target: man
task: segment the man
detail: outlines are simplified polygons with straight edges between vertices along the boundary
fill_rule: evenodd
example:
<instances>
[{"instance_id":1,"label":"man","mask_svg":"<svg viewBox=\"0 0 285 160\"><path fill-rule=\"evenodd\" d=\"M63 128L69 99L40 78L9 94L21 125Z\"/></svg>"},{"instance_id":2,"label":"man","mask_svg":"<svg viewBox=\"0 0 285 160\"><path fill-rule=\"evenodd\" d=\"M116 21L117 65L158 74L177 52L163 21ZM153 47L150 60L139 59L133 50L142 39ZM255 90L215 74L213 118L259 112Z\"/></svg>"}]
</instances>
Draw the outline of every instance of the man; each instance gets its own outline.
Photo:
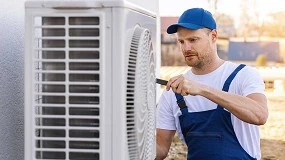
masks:
<instances>
[{"instance_id":1,"label":"man","mask_svg":"<svg viewBox=\"0 0 285 160\"><path fill-rule=\"evenodd\" d=\"M170 25L166 31L170 34L177 33L177 38L179 43L187 65L191 67L184 75L175 76L168 81L166 88L160 98L157 110L157 160L164 159L167 155L176 130L181 140L185 142L188 148L187 160L248 160L261 158L260 147L260 138L258 125L264 125L268 116L267 101L264 92L264 84L262 78L254 68L248 66L236 64L219 58L217 52L217 36L216 23L211 13L201 8L194 8L185 11L179 19L177 24Z\"/></svg>"}]
</instances>

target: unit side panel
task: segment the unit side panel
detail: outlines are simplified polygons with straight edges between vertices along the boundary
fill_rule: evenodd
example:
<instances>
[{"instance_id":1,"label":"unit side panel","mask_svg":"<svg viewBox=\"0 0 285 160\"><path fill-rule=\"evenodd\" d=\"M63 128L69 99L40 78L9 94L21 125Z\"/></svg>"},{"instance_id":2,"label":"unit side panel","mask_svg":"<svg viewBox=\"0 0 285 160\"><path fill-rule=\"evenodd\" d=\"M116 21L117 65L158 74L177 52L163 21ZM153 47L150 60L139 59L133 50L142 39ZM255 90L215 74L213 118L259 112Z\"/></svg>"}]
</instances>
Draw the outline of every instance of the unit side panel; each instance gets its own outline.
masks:
<instances>
[{"instance_id":1,"label":"unit side panel","mask_svg":"<svg viewBox=\"0 0 285 160\"><path fill-rule=\"evenodd\" d=\"M142 74L135 72L137 63L136 56L138 55L134 52L138 52L134 44L140 41L134 37L137 28L144 28L150 31L152 47L155 56L156 52L156 19L135 10L126 8L113 8L113 26L112 28L113 32L112 37L113 46L112 59L113 77L112 81L113 87L113 101L114 99L113 108L113 128L115 132L113 132L113 144L112 146L113 150L112 154L114 160L117 157L124 159L136 160L141 158L140 147L140 129L134 127L137 119L141 119L141 117L137 117L135 112L139 107L135 105L135 94L135 83L139 81L135 79L136 74ZM155 147L150 149L154 151Z\"/></svg>"}]
</instances>

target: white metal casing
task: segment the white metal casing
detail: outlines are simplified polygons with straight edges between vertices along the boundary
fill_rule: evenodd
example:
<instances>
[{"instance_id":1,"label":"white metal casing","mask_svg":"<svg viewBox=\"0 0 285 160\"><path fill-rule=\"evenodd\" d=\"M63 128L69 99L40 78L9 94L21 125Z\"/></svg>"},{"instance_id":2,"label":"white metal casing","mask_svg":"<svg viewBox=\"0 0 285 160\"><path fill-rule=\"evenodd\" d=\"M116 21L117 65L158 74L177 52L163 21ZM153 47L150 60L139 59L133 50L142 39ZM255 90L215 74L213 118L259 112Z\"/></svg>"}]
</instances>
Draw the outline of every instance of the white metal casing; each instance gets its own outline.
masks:
<instances>
[{"instance_id":1,"label":"white metal casing","mask_svg":"<svg viewBox=\"0 0 285 160\"><path fill-rule=\"evenodd\" d=\"M126 86L120 84L125 84L126 80L126 76L121 76L124 71L126 71L127 67L126 65L128 60L128 56L120 56L120 54L116 54L115 52L122 53L129 53L130 44L128 36L133 35L129 33L131 33L135 26L139 24L141 27L148 28L152 32L151 37L153 45L155 50L157 45L155 40L156 38L156 21L154 17L144 15L139 13L135 11L131 11L127 9L114 9L113 15L121 15L120 18L113 19L114 24L118 24L117 27L123 27L119 29L113 26L113 36L117 38L113 38L113 50L115 54L113 54L113 77L114 81L113 82L113 96L114 102L120 102L113 105L113 125L113 133L115 133L113 138L114 142L113 148L114 152L114 157L117 157L127 156L126 151L124 145L127 139L121 138L116 137L125 137L123 132L118 131L127 129L120 127L122 126L118 124L123 124L126 120L124 114L117 114L120 113L124 113L126 112L124 107L117 107L118 104L121 104L118 106L124 106L126 102L125 99L117 95L126 95L125 90L126 92ZM127 32L115 32L118 30L123 30ZM122 158L125 159L129 159L126 157ZM124 25L118 25L122 23ZM126 44L125 46L121 43ZM152 149L155 151L155 148Z\"/></svg>"},{"instance_id":2,"label":"white metal casing","mask_svg":"<svg viewBox=\"0 0 285 160\"><path fill-rule=\"evenodd\" d=\"M91 1L82 2L78 1L56 3L53 1L47 1L43 2L37 1L30 1L26 3L26 10L25 61L25 159L28 160L36 159L35 148L36 135L35 134L35 119L38 117L42 118L45 117L36 115L34 110L37 105L31 97L37 96L35 85L37 83L34 78L35 70L35 62L39 62L34 57L36 53L34 44L36 37L34 21L36 17L46 16L65 17L65 24L66 34L64 38L66 45L64 49L66 55L63 60L57 60L54 62L63 62L66 68L73 62L77 62L81 60L73 60L68 58L68 53L74 49L68 47L71 37L68 36L68 30L74 26L68 25L68 17L99 17L100 21L99 29L100 31L98 52L100 53L99 64L99 71L96 71L100 76L98 84L100 87L99 99L100 107L100 124L99 128L100 132L100 149L95 149L99 154L100 160L111 160L120 159L125 160L130 159L129 155L126 131L126 78L127 66L130 49L130 39L135 26L139 26L147 29L151 32L151 36L154 52L158 49L156 41L157 37L157 24L156 15L140 8L127 3L117 2ZM67 126L70 121L68 119L73 117L69 115L70 109L79 105L66 103L71 99L67 97L77 95L69 92L66 86L64 94L65 95L65 101L64 105L53 105L56 106L64 106L66 109L64 117ZM65 86L72 85L80 85L84 83L68 82L68 74L75 71L65 70L66 80L63 82ZM66 147L71 140L67 131L72 127L65 126L65 133ZM70 149L67 147L58 149L58 150L68 153L79 149ZM64 159L71 159L67 153ZM85 60L86 63L93 60ZM54 71L57 73L61 73L61 71ZM51 117L58 118L56 115ZM88 95L80 93L79 95ZM43 150L49 151L48 148ZM90 120L93 117L89 116ZM55 95L62 95L60 93ZM78 140L84 140L79 138Z\"/></svg>"}]
</instances>

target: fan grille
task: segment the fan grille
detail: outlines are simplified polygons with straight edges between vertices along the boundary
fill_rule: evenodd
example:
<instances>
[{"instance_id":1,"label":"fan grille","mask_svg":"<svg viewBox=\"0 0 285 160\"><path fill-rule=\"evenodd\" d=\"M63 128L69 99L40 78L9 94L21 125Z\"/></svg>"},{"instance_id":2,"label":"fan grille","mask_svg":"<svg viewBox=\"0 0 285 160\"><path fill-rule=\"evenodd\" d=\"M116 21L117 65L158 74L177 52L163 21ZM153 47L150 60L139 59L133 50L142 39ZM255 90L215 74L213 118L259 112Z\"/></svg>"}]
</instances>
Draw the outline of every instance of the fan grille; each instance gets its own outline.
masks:
<instances>
[{"instance_id":1,"label":"fan grille","mask_svg":"<svg viewBox=\"0 0 285 160\"><path fill-rule=\"evenodd\" d=\"M127 115L127 132L129 155L131 160L147 160L152 159L152 155L154 147L155 140L154 136L155 126L154 114L155 102L155 86L154 65L153 50L151 40L151 36L149 30L142 28L137 26L134 30L134 32L131 43L130 53L128 66L127 85L127 109L126 107Z\"/></svg>"},{"instance_id":2,"label":"fan grille","mask_svg":"<svg viewBox=\"0 0 285 160\"><path fill-rule=\"evenodd\" d=\"M39 160L46 159L55 159L60 160L71 159L76 160L85 159L83 160L99 159L101 146L100 141L101 136L99 131L101 126L100 117L101 94L100 87L100 75L101 71L100 64L100 53L101 49L100 42L101 38L100 29L101 17L97 16L73 16L64 15L60 16L36 16L34 19L34 26L33 67L33 111L33 138L33 159Z\"/></svg>"}]
</instances>

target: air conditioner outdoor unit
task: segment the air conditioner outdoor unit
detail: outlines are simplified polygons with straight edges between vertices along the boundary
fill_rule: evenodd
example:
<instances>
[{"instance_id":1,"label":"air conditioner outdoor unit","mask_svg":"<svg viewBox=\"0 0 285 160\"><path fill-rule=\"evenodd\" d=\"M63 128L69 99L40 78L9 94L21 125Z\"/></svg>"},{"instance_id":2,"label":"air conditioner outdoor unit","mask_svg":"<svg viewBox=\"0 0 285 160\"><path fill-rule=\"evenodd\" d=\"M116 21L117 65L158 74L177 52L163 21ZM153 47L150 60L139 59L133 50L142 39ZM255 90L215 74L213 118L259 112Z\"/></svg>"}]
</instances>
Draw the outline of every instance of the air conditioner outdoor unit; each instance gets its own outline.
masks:
<instances>
[{"instance_id":1,"label":"air conditioner outdoor unit","mask_svg":"<svg viewBox=\"0 0 285 160\"><path fill-rule=\"evenodd\" d=\"M156 87L155 82L156 54L157 18L155 14L125 1L58 1L27 1L25 5L26 20L25 29L25 160L115 160L153 160L155 153L155 123Z\"/></svg>"}]
</instances>

